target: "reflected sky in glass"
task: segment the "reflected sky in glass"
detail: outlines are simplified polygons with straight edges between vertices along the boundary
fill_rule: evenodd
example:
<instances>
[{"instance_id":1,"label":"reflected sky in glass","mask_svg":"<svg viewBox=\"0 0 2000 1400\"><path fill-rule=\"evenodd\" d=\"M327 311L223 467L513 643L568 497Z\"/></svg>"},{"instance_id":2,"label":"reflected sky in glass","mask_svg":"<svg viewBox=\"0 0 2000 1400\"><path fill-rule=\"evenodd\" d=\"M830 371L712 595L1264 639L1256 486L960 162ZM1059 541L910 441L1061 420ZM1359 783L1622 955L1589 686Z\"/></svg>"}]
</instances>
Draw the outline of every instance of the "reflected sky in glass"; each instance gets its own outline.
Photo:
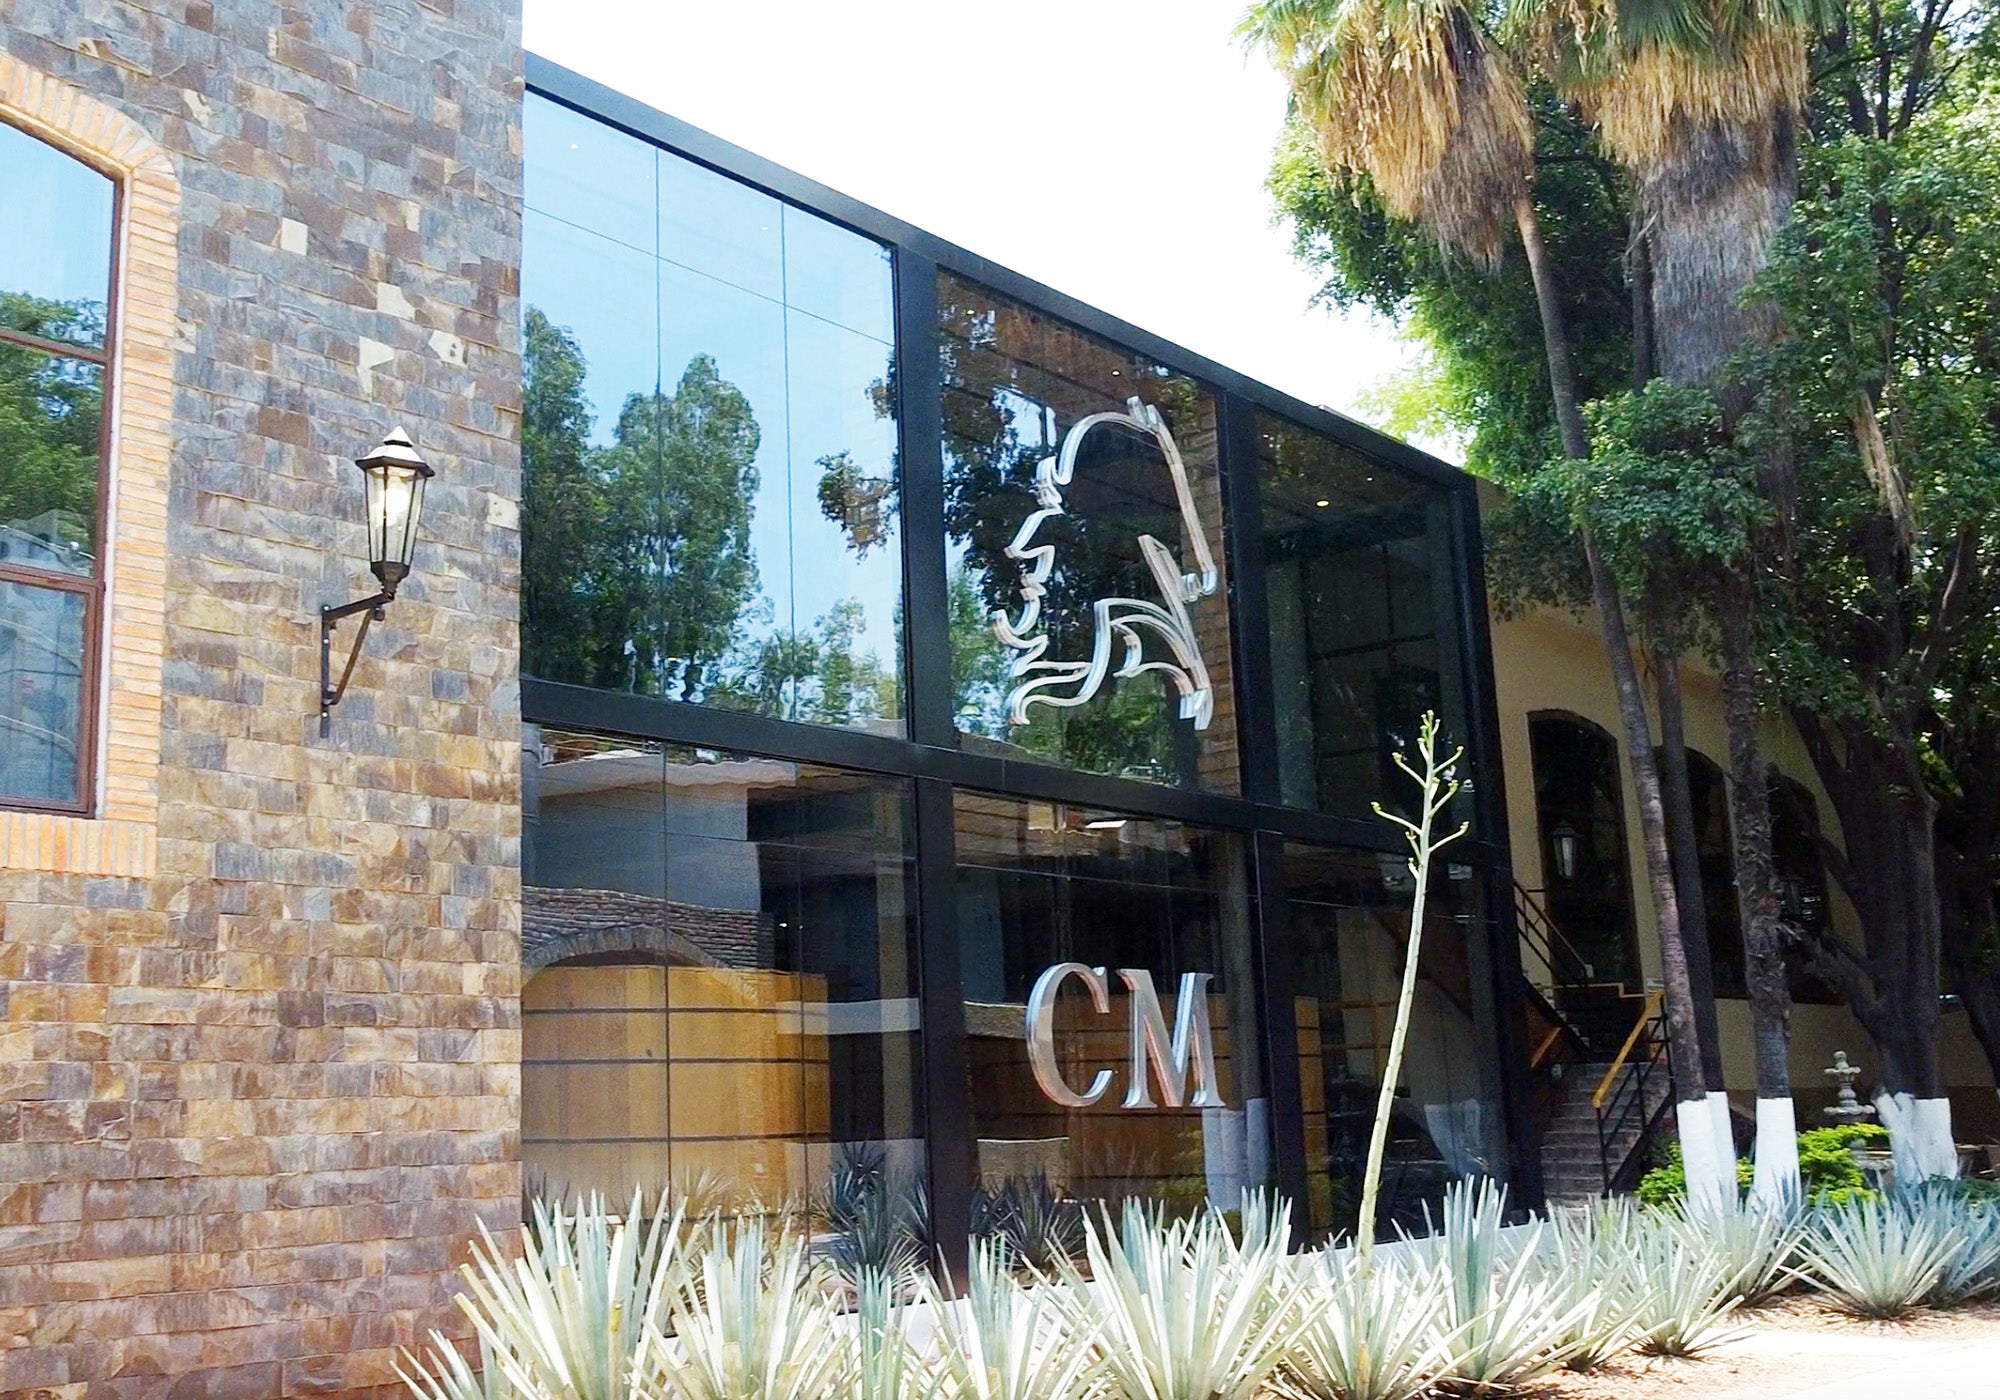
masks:
<instances>
[{"instance_id":1,"label":"reflected sky in glass","mask_svg":"<svg viewBox=\"0 0 2000 1400\"><path fill-rule=\"evenodd\" d=\"M104 305L108 294L114 187L110 179L55 148L15 128L0 124L0 257L0 292L28 294L41 299Z\"/></svg>"},{"instance_id":2,"label":"reflected sky in glass","mask_svg":"<svg viewBox=\"0 0 2000 1400\"><path fill-rule=\"evenodd\" d=\"M671 393L697 355L713 359L718 376L746 399L759 429L750 534L759 587L737 618L737 643L743 654L769 641L822 640L836 608L841 608L853 656L872 657L886 675L882 696L851 713L837 712L811 679L789 679L773 711L787 718L873 724L900 717L900 553L893 488L895 422L884 409L894 336L892 266L887 248L747 186L532 95L527 102L523 300L573 335L585 358L591 444L612 444L621 408L631 394ZM821 486L832 471L851 485L830 505Z\"/></svg>"}]
</instances>

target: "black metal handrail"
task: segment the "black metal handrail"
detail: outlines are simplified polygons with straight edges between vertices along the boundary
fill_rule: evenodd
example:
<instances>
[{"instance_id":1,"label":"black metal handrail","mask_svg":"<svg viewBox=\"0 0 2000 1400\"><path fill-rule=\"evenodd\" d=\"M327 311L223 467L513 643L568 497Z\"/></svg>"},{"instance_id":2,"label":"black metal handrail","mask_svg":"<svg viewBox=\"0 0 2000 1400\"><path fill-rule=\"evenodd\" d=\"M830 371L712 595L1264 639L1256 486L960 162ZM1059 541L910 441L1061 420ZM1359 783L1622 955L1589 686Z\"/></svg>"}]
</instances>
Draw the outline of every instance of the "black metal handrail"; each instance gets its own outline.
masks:
<instances>
[{"instance_id":1,"label":"black metal handrail","mask_svg":"<svg viewBox=\"0 0 2000 1400\"><path fill-rule=\"evenodd\" d=\"M1611 1145L1626 1128L1636 1123L1638 1130L1635 1149L1643 1144L1657 1117L1649 1108L1648 1087L1664 1075L1668 1102L1673 1098L1673 1076L1663 1024L1662 994L1650 993L1627 1040L1605 1074L1592 1098L1597 1120L1602 1180L1608 1192L1616 1174L1610 1158ZM1615 1165L1622 1171L1628 1153Z\"/></svg>"},{"instance_id":2,"label":"black metal handrail","mask_svg":"<svg viewBox=\"0 0 2000 1400\"><path fill-rule=\"evenodd\" d=\"M1518 928L1524 943L1546 966L1556 987L1589 985L1595 978L1594 966L1580 954L1549 917L1536 896L1541 892L1529 890L1515 880L1513 890Z\"/></svg>"}]
</instances>

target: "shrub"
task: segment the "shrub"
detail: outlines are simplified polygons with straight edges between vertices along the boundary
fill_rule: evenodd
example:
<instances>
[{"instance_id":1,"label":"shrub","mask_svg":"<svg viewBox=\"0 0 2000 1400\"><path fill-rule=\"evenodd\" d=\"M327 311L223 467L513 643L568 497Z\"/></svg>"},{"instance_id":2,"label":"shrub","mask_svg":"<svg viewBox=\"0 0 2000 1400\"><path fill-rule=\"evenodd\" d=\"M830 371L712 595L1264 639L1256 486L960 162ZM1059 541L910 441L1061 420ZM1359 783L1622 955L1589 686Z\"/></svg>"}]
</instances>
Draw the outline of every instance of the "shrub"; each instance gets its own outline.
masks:
<instances>
[{"instance_id":1,"label":"shrub","mask_svg":"<svg viewBox=\"0 0 2000 1400\"><path fill-rule=\"evenodd\" d=\"M1887 1143L1888 1132L1876 1124L1848 1124L1808 1130L1797 1136L1802 1191L1808 1201L1818 1204L1838 1204L1867 1191L1862 1173L1849 1148ZM1645 1174L1636 1190L1642 1204L1658 1207L1679 1206L1686 1198L1685 1173L1679 1143L1669 1141L1660 1152L1660 1164ZM1746 1158L1737 1160L1738 1192L1747 1192L1754 1178L1754 1163Z\"/></svg>"},{"instance_id":2,"label":"shrub","mask_svg":"<svg viewBox=\"0 0 2000 1400\"><path fill-rule=\"evenodd\" d=\"M1723 1256L1667 1220L1657 1218L1646 1223L1639 1237L1637 1322L1641 1349L1653 1354L1680 1357L1693 1357L1724 1340L1728 1334L1722 1323L1740 1301L1732 1294L1728 1263Z\"/></svg>"}]
</instances>

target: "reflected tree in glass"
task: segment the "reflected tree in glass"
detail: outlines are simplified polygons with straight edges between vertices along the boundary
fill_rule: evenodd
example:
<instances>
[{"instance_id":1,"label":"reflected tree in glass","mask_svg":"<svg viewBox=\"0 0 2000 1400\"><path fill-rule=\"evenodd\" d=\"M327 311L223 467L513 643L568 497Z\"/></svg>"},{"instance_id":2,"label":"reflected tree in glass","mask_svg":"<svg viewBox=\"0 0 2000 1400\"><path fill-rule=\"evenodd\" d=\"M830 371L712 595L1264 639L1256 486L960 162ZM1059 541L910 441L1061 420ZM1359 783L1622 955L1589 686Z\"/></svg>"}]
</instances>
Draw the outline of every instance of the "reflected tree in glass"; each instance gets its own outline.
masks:
<instances>
[{"instance_id":1,"label":"reflected tree in glass","mask_svg":"<svg viewBox=\"0 0 2000 1400\"><path fill-rule=\"evenodd\" d=\"M69 360L0 339L0 524L21 525L48 516L54 538L87 557L93 555L97 520L98 462L102 408L102 375L98 367L83 360ZM18 294L0 293L0 325L50 341L85 343L102 337L103 307L95 303L50 301Z\"/></svg>"},{"instance_id":2,"label":"reflected tree in glass","mask_svg":"<svg viewBox=\"0 0 2000 1400\"><path fill-rule=\"evenodd\" d=\"M943 279L939 285L944 409L946 529L963 555L953 588L977 593L978 612L954 595L952 614L955 694L960 730L1013 744L1047 760L1092 771L1174 781L1192 768L1194 743L1177 716L1178 696L1154 674L1111 682L1091 704L1059 712L1046 705L1032 707L1026 724L1008 726L1004 707L1006 655L992 635L992 617L1019 611L1020 564L1004 553L1034 502L1036 465L1060 448L1060 419L1085 411L1085 401L1059 406L1045 402L1047 380L1114 354L1063 329L1049 327L1037 343L1038 367L1003 345L997 318L1017 313L996 307L989 294ZM1167 478L1151 441L1109 431L1087 440L1069 489L1071 509L1045 526L1041 542L1055 545L1057 563L1040 613L1052 656L1087 655L1092 647L1095 600L1110 596L1150 597L1156 588L1134 541L1142 528L1176 542L1182 530L1167 499L1157 497ZM1201 389L1189 380L1154 376L1137 361L1119 358L1130 366L1129 392L1157 406L1180 435L1199 422ZM1079 389L1090 410L1115 408L1118 400Z\"/></svg>"},{"instance_id":3,"label":"reflected tree in glass","mask_svg":"<svg viewBox=\"0 0 2000 1400\"><path fill-rule=\"evenodd\" d=\"M543 678L697 700L721 683L739 620L757 594L758 577L749 542L760 429L745 397L701 354L690 362L673 391L628 395L609 446L589 446L590 416L583 392L587 361L573 337L530 307L525 348L523 576L526 670Z\"/></svg>"}]
</instances>

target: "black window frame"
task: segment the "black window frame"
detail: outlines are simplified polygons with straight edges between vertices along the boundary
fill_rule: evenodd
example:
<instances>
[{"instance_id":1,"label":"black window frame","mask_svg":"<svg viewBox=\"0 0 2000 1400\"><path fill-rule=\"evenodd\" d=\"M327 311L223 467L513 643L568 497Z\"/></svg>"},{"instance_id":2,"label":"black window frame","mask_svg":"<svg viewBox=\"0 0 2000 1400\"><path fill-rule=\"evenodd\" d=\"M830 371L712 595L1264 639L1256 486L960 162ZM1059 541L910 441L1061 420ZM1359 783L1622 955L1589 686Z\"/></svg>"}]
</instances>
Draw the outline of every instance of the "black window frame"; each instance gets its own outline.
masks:
<instances>
[{"instance_id":1,"label":"black window frame","mask_svg":"<svg viewBox=\"0 0 2000 1400\"><path fill-rule=\"evenodd\" d=\"M956 915L957 879L951 796L958 787L1179 821L1243 834L1253 855L1250 922L1279 1188L1302 1200L1306 1177L1284 940L1265 927L1282 916L1281 852L1287 839L1380 852L1404 852L1401 836L1384 823L1286 806L1280 801L1259 504L1255 417L1260 410L1327 437L1429 490L1447 513L1455 634L1438 645L1456 647L1470 732L1458 737L1477 782L1471 795L1473 833L1452 849L1452 874L1480 880L1486 910L1512 911L1512 878L1476 482L1460 469L1325 408L1306 403L963 249L531 53L524 59L527 91L887 246L894 269L897 365L938 365L937 282L941 270L1196 380L1215 395L1241 785L1239 795L1225 795L960 749L951 705L949 668L923 659L949 656L942 399L937 376L896 375L907 719L902 735L873 734L522 676L523 721L863 770L915 780L923 1095L934 1234L950 1268L962 1266L973 1172ZM1497 1014L1502 1098L1517 1198L1532 1206L1541 1200L1539 1164L1528 1137L1526 1054L1515 1015ZM1488 916L1485 970L1496 1008L1511 1007L1521 975L1511 911Z\"/></svg>"},{"instance_id":2,"label":"black window frame","mask_svg":"<svg viewBox=\"0 0 2000 1400\"><path fill-rule=\"evenodd\" d=\"M116 172L18 123L4 122L16 133L39 142L109 182L112 193L103 339L101 348L50 340L0 326L0 341L35 352L95 365L101 376L95 527L96 548L89 576L65 574L0 562L0 583L66 593L83 598L84 614L75 787L72 799L39 801L0 794L0 810L90 818L95 815L103 674L103 642L110 540L113 430L118 362L118 298L125 190L123 178Z\"/></svg>"}]
</instances>

